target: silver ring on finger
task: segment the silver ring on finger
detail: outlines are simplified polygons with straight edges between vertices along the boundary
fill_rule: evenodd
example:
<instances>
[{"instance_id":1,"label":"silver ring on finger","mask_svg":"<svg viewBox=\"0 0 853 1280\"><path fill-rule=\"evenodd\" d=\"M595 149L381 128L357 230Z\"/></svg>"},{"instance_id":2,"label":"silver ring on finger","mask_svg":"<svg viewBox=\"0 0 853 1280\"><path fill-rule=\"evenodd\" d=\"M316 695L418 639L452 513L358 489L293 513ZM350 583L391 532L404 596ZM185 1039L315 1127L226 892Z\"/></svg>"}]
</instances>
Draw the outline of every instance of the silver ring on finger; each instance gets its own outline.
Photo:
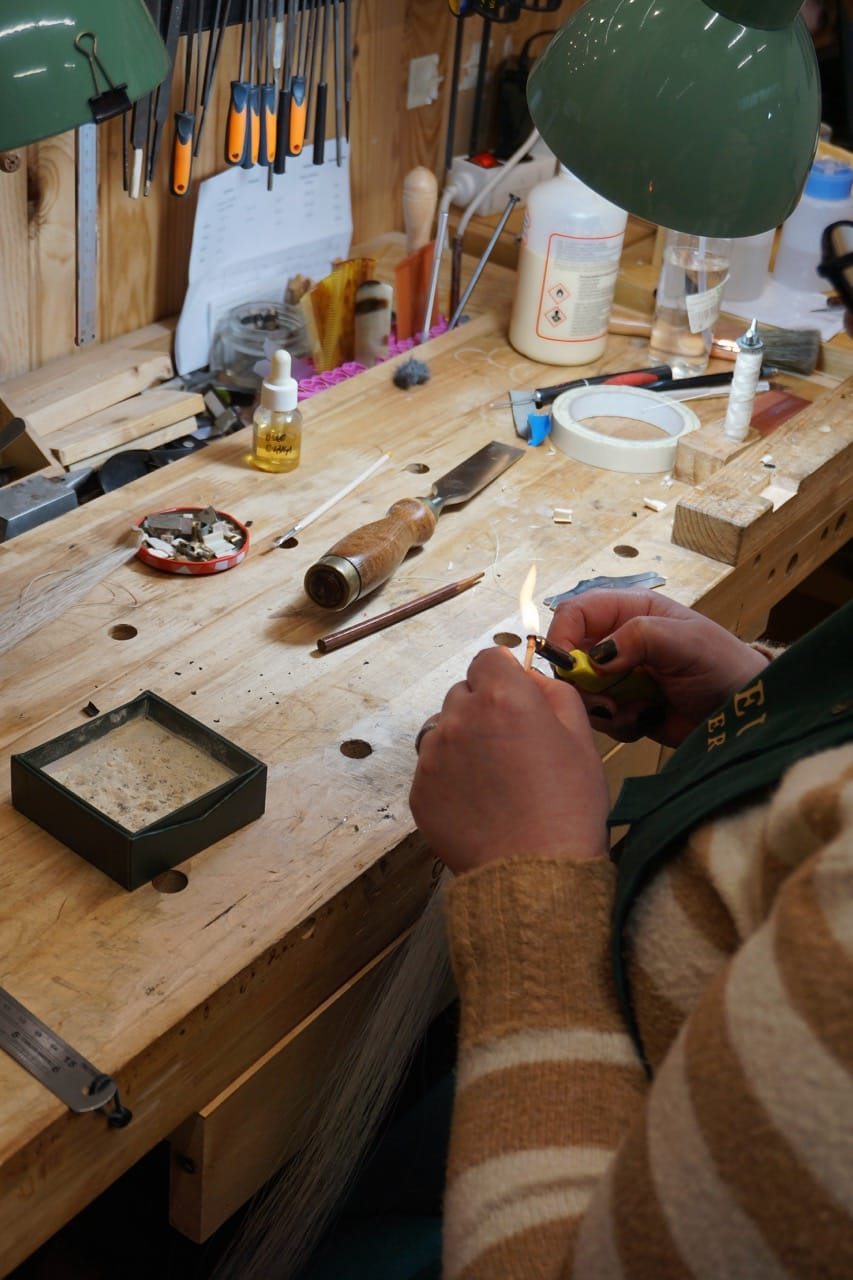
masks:
<instances>
[{"instance_id":1,"label":"silver ring on finger","mask_svg":"<svg viewBox=\"0 0 853 1280\"><path fill-rule=\"evenodd\" d=\"M425 735L431 730L435 729L438 725L438 720L429 720L422 726L417 735L415 741L415 748L416 754L419 752L422 741Z\"/></svg>"}]
</instances>

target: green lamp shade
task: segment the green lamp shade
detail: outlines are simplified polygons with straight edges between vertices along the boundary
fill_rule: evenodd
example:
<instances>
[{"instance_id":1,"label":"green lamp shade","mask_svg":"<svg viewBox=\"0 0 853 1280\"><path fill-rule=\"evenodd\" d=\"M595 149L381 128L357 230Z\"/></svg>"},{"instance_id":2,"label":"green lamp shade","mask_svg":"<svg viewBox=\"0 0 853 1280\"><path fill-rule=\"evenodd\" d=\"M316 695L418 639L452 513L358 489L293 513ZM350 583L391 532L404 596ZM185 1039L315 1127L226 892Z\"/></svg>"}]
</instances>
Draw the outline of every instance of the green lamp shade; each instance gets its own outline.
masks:
<instances>
[{"instance_id":1,"label":"green lamp shade","mask_svg":"<svg viewBox=\"0 0 853 1280\"><path fill-rule=\"evenodd\" d=\"M780 225L796 205L814 157L820 122L820 83L813 45L798 11L800 0L722 0L714 6L702 0L588 0L563 26L534 67L528 82L528 101L534 124L559 160L589 186L626 211L672 229L709 236L742 237Z\"/></svg>"},{"instance_id":2,"label":"green lamp shade","mask_svg":"<svg viewBox=\"0 0 853 1280\"><path fill-rule=\"evenodd\" d=\"M121 87L131 103L162 82L170 67L169 57L143 0L4 0L0 6L0 151L21 146L100 118L90 99L106 103L103 118L124 94L114 92ZM89 62L93 52L97 61Z\"/></svg>"}]
</instances>

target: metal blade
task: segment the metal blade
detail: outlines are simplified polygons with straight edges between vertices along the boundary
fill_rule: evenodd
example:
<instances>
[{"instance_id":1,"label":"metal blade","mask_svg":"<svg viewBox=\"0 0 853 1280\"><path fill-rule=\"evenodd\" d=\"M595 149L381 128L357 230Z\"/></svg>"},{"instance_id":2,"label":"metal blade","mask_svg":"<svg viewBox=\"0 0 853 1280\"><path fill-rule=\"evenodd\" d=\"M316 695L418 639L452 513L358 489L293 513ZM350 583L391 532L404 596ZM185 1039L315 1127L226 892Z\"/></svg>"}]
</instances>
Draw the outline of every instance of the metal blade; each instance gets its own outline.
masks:
<instances>
[{"instance_id":1,"label":"metal blade","mask_svg":"<svg viewBox=\"0 0 853 1280\"><path fill-rule=\"evenodd\" d=\"M632 575L613 576L601 576L583 580L577 583L575 587L562 593L545 598L544 604L554 611L560 602L582 594L589 590L606 588L619 589L629 589L633 587L642 587L651 588L665 584L666 579L653 570Z\"/></svg>"},{"instance_id":2,"label":"metal blade","mask_svg":"<svg viewBox=\"0 0 853 1280\"><path fill-rule=\"evenodd\" d=\"M492 441L436 481L432 487L431 496L440 499L444 505L452 505L466 501L475 495L521 457L526 450L496 441Z\"/></svg>"}]
</instances>

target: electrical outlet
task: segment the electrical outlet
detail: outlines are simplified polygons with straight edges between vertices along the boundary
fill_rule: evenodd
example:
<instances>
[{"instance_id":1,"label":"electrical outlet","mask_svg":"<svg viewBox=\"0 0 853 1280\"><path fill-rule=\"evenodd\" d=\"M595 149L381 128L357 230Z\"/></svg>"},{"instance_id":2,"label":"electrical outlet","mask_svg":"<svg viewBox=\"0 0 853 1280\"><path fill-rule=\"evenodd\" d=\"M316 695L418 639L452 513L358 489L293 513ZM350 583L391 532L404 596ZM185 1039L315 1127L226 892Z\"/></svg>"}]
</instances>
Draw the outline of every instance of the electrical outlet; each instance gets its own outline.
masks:
<instances>
[{"instance_id":1,"label":"electrical outlet","mask_svg":"<svg viewBox=\"0 0 853 1280\"><path fill-rule=\"evenodd\" d=\"M554 176L556 161L552 153L538 154L534 151L503 175L477 210L477 215L490 216L503 211L511 194L517 195L523 200L535 185ZM454 158L448 181L456 189L452 204L466 208L494 175L497 169L507 167L488 152L473 157L459 156Z\"/></svg>"}]
</instances>

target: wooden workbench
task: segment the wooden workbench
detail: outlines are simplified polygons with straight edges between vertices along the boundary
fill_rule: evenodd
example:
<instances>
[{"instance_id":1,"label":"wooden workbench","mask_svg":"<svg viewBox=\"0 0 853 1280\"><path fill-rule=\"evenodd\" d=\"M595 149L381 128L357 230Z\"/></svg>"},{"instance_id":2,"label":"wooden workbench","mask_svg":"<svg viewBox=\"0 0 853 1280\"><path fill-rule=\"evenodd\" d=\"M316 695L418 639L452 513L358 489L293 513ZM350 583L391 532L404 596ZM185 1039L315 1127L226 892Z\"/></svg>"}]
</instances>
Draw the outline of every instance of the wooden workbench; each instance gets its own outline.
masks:
<instances>
[{"instance_id":1,"label":"wooden workbench","mask_svg":"<svg viewBox=\"0 0 853 1280\"><path fill-rule=\"evenodd\" d=\"M153 1146L176 1131L191 1145L212 1101L269 1053L308 1046L279 1079L275 1113L293 1117L317 1076L314 1030L357 981L418 916L440 868L414 832L407 802L415 732L473 656L499 633L522 634L517 595L532 562L538 567L538 599L594 575L656 570L665 576L667 593L748 634L770 607L850 536L850 450L817 487L804 484L741 564L729 565L671 543L674 510L689 487L661 476L624 476L575 464L547 445L529 450L519 462L469 504L442 514L434 538L379 591L341 615L322 614L302 593L302 574L339 536L406 496L426 493L432 480L492 439L517 443L509 411L489 408L512 387L543 385L560 373L519 357L505 342L509 287L503 305L421 349L433 375L428 384L403 393L381 365L305 403L302 465L292 475L265 475L248 465L249 432L241 432L0 546L0 610L118 542L137 518L160 507L213 504L251 525L252 551L240 567L213 577L188 578L159 573L132 559L66 613L0 659L2 690L0 721L0 983L118 1083L135 1117L126 1129L110 1130L100 1115L75 1116L11 1059L0 1053L0 1272L5 1273ZM268 763L266 816L180 865L188 883L126 891L10 807L8 758L81 723L88 702L108 711L147 689L154 691ZM483 582L450 603L325 657L315 651L317 636L481 569ZM184 1184L177 1183L175 1217L201 1239L251 1188L222 1179L223 1165L243 1170L238 1157L223 1151L207 1198L199 1164L182 1150ZM271 539L361 472L385 448L393 462L301 534L297 546L261 555ZM644 743L624 750L601 738L613 790L626 770L655 768L656 753ZM605 359L610 368L643 362L634 340L612 339ZM720 415L719 401L694 406L705 421ZM554 507L573 509L572 524L554 524ZM645 496L667 502L661 513L643 507ZM832 397L832 385L817 382L809 394Z\"/></svg>"}]
</instances>

